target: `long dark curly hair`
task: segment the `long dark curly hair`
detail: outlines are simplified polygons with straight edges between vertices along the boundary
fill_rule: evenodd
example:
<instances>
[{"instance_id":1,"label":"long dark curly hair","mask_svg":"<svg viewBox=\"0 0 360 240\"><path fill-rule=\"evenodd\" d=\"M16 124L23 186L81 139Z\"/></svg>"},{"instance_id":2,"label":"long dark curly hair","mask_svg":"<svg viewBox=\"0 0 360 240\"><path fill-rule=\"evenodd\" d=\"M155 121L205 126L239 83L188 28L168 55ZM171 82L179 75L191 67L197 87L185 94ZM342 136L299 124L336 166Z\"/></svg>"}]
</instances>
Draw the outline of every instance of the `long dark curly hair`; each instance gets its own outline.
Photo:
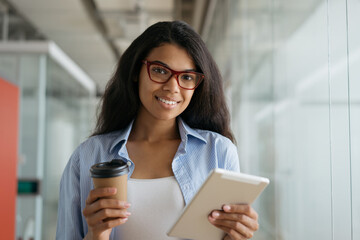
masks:
<instances>
[{"instance_id":1,"label":"long dark curly hair","mask_svg":"<svg viewBox=\"0 0 360 240\"><path fill-rule=\"evenodd\" d=\"M200 129L208 130L216 132L228 138L234 142L235 140L230 128L230 116L224 95L222 78L217 66L201 37L186 23L179 21L173 21L169 22L159 22L149 27L139 36L132 43L122 55L118 63L117 69L107 85L101 100L100 111L98 115L96 127L92 136L107 133L125 128L136 116L141 103L138 91L138 79L142 64L142 60L145 59L151 50L165 43L175 44L185 49L192 58L195 64L197 71L204 74L205 78L202 82L195 90L189 105L186 109L180 116L190 127Z\"/></svg>"}]
</instances>

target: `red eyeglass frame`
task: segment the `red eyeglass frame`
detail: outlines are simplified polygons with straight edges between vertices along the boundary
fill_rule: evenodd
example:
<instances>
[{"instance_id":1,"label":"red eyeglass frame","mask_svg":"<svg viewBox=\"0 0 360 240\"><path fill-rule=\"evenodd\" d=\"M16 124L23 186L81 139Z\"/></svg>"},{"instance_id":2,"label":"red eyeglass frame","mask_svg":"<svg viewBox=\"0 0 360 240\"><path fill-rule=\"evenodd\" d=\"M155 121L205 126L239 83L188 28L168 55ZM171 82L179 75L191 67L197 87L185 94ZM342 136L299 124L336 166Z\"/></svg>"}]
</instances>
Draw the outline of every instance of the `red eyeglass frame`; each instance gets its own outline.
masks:
<instances>
[{"instance_id":1,"label":"red eyeglass frame","mask_svg":"<svg viewBox=\"0 0 360 240\"><path fill-rule=\"evenodd\" d=\"M147 72L150 80L157 83L162 84L164 84L168 82L172 77L173 76L175 76L177 82L179 87L183 89L189 90L193 90L197 88L203 80L204 80L205 76L204 74L192 71L176 71L161 63L157 62L150 61L146 60L142 60L143 64L145 64L147 68ZM168 80L164 82L160 82L156 81L151 78L150 70L149 68L151 64L154 64L159 65L167 69L171 72L171 74ZM178 76L183 73L191 73L199 75L201 77L199 81L195 86L194 88L187 88L180 86Z\"/></svg>"}]
</instances>

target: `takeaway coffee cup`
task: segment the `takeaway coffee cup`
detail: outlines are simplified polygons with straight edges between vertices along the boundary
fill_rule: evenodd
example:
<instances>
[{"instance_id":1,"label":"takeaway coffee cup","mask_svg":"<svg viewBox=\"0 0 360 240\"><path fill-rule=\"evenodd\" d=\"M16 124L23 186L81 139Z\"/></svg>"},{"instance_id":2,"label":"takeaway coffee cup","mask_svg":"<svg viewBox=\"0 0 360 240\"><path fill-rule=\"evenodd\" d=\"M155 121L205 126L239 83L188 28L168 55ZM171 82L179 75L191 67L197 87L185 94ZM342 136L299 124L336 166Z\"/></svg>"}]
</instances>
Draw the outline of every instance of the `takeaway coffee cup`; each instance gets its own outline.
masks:
<instances>
[{"instance_id":1,"label":"takeaway coffee cup","mask_svg":"<svg viewBox=\"0 0 360 240\"><path fill-rule=\"evenodd\" d=\"M109 162L104 162L93 165L90 169L91 176L93 180L94 186L95 188L108 187L113 187L117 188L116 195L109 197L123 201L127 201L127 178L129 171L128 165L124 160L120 159L114 159Z\"/></svg>"}]
</instances>

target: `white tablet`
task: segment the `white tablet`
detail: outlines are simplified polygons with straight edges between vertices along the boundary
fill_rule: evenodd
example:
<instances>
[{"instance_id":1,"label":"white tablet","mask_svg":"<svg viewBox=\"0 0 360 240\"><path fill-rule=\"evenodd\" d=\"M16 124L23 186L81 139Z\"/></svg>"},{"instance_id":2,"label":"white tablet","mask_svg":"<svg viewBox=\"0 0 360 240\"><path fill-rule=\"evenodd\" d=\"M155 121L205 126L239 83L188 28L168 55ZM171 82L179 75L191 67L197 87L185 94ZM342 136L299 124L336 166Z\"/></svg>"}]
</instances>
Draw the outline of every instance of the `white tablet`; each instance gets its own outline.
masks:
<instances>
[{"instance_id":1,"label":"white tablet","mask_svg":"<svg viewBox=\"0 0 360 240\"><path fill-rule=\"evenodd\" d=\"M170 229L168 232L168 236L181 238L203 240L220 240L224 237L224 232L211 224L208 220L208 216L210 212L216 209L221 209L224 204L232 204L241 203L252 204L269 183L269 179L261 177L240 173L233 172L222 169L214 169L209 175L189 204L185 207L180 216Z\"/></svg>"}]
</instances>

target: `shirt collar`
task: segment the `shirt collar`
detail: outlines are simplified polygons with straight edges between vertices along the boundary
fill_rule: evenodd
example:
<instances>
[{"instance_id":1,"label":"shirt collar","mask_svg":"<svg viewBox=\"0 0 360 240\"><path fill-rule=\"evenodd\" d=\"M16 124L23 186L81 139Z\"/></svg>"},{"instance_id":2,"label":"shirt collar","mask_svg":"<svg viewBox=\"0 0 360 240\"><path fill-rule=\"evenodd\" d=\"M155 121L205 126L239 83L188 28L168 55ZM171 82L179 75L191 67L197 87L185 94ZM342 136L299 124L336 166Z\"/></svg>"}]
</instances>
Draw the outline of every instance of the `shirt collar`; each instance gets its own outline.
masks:
<instances>
[{"instance_id":1,"label":"shirt collar","mask_svg":"<svg viewBox=\"0 0 360 240\"><path fill-rule=\"evenodd\" d=\"M182 141L183 141L187 142L188 138L189 135L198 139L204 142L205 143L207 143L206 139L199 134L196 130L189 127L179 116L178 121L178 125L180 134ZM115 133L118 135L114 140L110 148L110 152L112 152L117 145L121 144L118 149L120 149L127 141L131 131L134 121L130 121L132 122L125 128L124 129L117 132Z\"/></svg>"},{"instance_id":2,"label":"shirt collar","mask_svg":"<svg viewBox=\"0 0 360 240\"><path fill-rule=\"evenodd\" d=\"M189 135L198 139L204 142L205 143L207 143L206 139L199 134L196 130L190 127L180 118L178 118L178 125L180 134L182 141L187 141L187 139Z\"/></svg>"},{"instance_id":3,"label":"shirt collar","mask_svg":"<svg viewBox=\"0 0 360 240\"><path fill-rule=\"evenodd\" d=\"M129 125L125 128L121 130L116 132L117 136L118 135L114 140L110 148L110 152L112 152L116 146L120 144L119 149L126 143L130 134L133 124L134 121L131 121Z\"/></svg>"}]
</instances>

